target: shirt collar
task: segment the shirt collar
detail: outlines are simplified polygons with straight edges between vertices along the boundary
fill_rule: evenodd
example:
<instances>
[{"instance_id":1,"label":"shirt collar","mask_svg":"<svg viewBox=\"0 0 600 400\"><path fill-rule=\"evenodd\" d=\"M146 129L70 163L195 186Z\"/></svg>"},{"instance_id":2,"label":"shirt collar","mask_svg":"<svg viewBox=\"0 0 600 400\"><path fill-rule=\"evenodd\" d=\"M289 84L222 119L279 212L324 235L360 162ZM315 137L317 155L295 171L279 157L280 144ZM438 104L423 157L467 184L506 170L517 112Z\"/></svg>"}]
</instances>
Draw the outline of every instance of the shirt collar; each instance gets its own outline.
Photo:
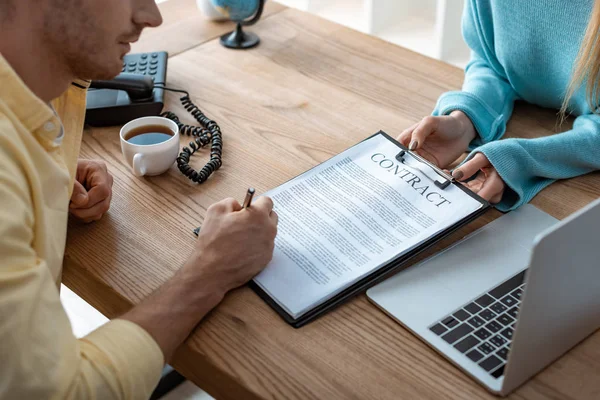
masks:
<instances>
[{"instance_id":1,"label":"shirt collar","mask_svg":"<svg viewBox=\"0 0 600 400\"><path fill-rule=\"evenodd\" d=\"M7 62L1 54L0 56L0 82L2 82L2 89L0 92L0 99L24 125L29 131L34 132L48 120L55 116L52 109L38 97L34 94Z\"/></svg>"},{"instance_id":2,"label":"shirt collar","mask_svg":"<svg viewBox=\"0 0 600 400\"><path fill-rule=\"evenodd\" d=\"M61 144L64 132L59 118L52 106L43 102L40 98L35 95L12 68L0 53L0 82L2 82L2 89L0 92L0 101L4 103L14 114L25 127L29 131L33 133L44 146L48 147L56 147ZM75 79L71 84L85 90L91 85L89 80Z\"/></svg>"},{"instance_id":3,"label":"shirt collar","mask_svg":"<svg viewBox=\"0 0 600 400\"><path fill-rule=\"evenodd\" d=\"M83 89L88 89L91 83L91 81L90 80L76 79L72 82L72 85L79 87Z\"/></svg>"}]
</instances>

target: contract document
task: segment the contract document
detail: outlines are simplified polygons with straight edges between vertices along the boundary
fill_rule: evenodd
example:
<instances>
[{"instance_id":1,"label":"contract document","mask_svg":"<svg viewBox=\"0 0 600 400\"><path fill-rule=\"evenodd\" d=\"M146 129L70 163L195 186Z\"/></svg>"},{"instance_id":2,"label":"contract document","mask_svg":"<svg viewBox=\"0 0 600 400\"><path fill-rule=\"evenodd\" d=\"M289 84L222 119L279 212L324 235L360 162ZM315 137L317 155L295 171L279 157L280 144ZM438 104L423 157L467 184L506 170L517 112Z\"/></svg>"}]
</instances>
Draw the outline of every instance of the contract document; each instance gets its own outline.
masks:
<instances>
[{"instance_id":1,"label":"contract document","mask_svg":"<svg viewBox=\"0 0 600 400\"><path fill-rule=\"evenodd\" d=\"M404 163L396 158L402 147L388 136L381 132L265 194L273 199L274 209L280 216L273 259L263 272L254 278L254 283L262 293L263 298L268 297L288 315L288 322L296 320L349 288L369 275L375 276L378 270L425 244L443 232L458 225L486 207L487 203L458 184L450 184L442 189L419 168L418 162Z\"/></svg>"}]
</instances>

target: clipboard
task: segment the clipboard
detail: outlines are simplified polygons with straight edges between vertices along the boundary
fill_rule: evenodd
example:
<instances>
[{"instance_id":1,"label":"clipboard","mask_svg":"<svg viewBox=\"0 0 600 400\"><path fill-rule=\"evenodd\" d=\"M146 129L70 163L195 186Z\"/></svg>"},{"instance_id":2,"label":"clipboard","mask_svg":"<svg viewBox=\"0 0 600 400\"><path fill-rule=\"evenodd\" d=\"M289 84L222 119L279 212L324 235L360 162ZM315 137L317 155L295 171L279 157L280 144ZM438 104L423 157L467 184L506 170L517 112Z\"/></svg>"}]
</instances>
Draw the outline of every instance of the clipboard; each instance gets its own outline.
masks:
<instances>
[{"instance_id":1,"label":"clipboard","mask_svg":"<svg viewBox=\"0 0 600 400\"><path fill-rule=\"evenodd\" d=\"M290 315L266 292L253 280L249 282L250 288L254 291L289 324L295 328L299 328L316 319L340 305L393 275L409 267L409 261L434 245L457 230L473 221L485 213L491 207L488 202L458 182L452 177L436 166L410 150L398 142L382 130L363 140L368 140L380 134L397 146L399 150L395 158L400 162L405 163L421 172L434 182L437 187L444 191L449 185L454 185L483 205L480 209L442 231L431 237L405 254L399 255L391 260L385 265L370 273L339 293L297 318Z\"/></svg>"}]
</instances>

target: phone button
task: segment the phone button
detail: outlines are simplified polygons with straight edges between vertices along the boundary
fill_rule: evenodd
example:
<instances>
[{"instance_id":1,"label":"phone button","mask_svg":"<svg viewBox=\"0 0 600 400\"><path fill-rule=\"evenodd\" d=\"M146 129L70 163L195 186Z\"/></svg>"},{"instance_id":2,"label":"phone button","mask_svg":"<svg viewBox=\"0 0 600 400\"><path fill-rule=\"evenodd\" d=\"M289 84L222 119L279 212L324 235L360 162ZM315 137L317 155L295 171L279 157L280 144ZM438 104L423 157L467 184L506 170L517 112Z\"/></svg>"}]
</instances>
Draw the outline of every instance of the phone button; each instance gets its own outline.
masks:
<instances>
[{"instance_id":1,"label":"phone button","mask_svg":"<svg viewBox=\"0 0 600 400\"><path fill-rule=\"evenodd\" d=\"M156 53L152 53L151 57L152 55L152 58L157 58L158 56L158 54Z\"/></svg>"},{"instance_id":2,"label":"phone button","mask_svg":"<svg viewBox=\"0 0 600 400\"><path fill-rule=\"evenodd\" d=\"M147 59L148 55L147 57L147 54L142 54L141 57L143 60Z\"/></svg>"}]
</instances>

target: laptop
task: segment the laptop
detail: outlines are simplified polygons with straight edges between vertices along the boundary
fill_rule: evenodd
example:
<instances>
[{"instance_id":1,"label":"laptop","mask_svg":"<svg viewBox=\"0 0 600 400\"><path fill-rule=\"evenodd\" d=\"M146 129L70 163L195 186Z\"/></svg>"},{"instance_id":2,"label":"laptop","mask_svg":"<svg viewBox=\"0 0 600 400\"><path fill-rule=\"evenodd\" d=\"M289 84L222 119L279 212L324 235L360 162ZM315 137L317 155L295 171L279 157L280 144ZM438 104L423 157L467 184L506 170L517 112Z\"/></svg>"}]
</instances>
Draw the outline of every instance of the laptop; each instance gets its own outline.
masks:
<instances>
[{"instance_id":1,"label":"laptop","mask_svg":"<svg viewBox=\"0 0 600 400\"><path fill-rule=\"evenodd\" d=\"M493 393L507 395L600 327L600 240L598 236L600 224L600 199L560 222L529 204L495 220L447 249L368 290L367 296L377 306Z\"/></svg>"}]
</instances>

